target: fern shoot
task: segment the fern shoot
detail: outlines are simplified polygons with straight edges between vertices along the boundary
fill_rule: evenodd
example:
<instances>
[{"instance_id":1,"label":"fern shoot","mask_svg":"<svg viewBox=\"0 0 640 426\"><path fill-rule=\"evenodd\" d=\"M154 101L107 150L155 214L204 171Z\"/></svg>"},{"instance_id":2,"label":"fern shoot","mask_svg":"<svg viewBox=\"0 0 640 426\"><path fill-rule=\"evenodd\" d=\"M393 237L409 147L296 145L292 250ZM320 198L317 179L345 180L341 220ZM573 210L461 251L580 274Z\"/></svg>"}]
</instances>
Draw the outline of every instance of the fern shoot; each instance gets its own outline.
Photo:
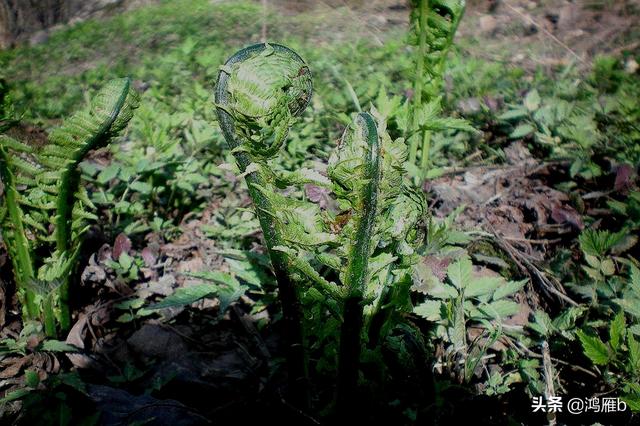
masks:
<instances>
[{"instance_id":1,"label":"fern shoot","mask_svg":"<svg viewBox=\"0 0 640 426\"><path fill-rule=\"evenodd\" d=\"M416 73L414 79L412 106L410 112L410 131L415 132L420 126L420 110L424 103L439 102L438 97L441 90L447 54L453 43L456 31L464 13L465 5L465 0L412 0L411 25L411 43L416 46ZM410 136L409 163L416 164L418 148L422 141L421 160L421 168L425 169L429 164L431 134L426 130Z\"/></svg>"},{"instance_id":2,"label":"fern shoot","mask_svg":"<svg viewBox=\"0 0 640 426\"><path fill-rule=\"evenodd\" d=\"M274 156L282 145L294 120L307 106L312 94L312 84L310 72L303 60L294 52L285 46L264 43L251 46L241 50L229 58L219 73L215 91L215 99L219 122L225 138L233 152L241 172L243 173L261 225L278 284L279 292L288 339L287 360L291 394L300 406L308 406L307 374L304 350L301 307L298 294L289 273L291 259L287 254L275 248L285 246L283 227L277 218L277 205L273 196L275 183L267 165L268 160Z\"/></svg>"},{"instance_id":3,"label":"fern shoot","mask_svg":"<svg viewBox=\"0 0 640 426\"><path fill-rule=\"evenodd\" d=\"M96 218L92 211L95 209L80 181L79 164L90 151L105 146L124 129L138 104L138 98L128 78L110 81L92 100L88 109L74 114L50 134L49 144L38 150L5 135L0 136L0 176L5 187L5 195L0 208L0 219L2 223L2 233L12 261L16 281L25 309L25 319L43 318L46 333L51 336L57 335L56 323L62 331L70 328L69 287L75 273L83 235L87 229L87 222ZM49 253L43 257L36 256L35 251Z\"/></svg>"},{"instance_id":4,"label":"fern shoot","mask_svg":"<svg viewBox=\"0 0 640 426\"><path fill-rule=\"evenodd\" d=\"M329 164L329 176L346 191L343 196L347 196L352 200L354 214L353 218L354 236L350 241L349 253L345 276L346 295L344 303L344 316L340 341L338 384L338 392L337 399L340 411L344 411L348 409L357 385L358 370L361 347L361 333L363 325L363 300L369 275L368 265L371 252L378 202L379 183L381 172L381 148L375 120L369 113L359 113L351 126L347 129Z\"/></svg>"},{"instance_id":5,"label":"fern shoot","mask_svg":"<svg viewBox=\"0 0 640 426\"><path fill-rule=\"evenodd\" d=\"M406 147L403 139L392 140L386 131L386 119L377 112L357 114L330 155L326 175L305 168L292 171L275 171L289 127L307 104L311 95L310 71L298 56L283 46L259 44L240 51L230 58L219 73L215 99L221 128L248 186L249 193L253 200L278 282L281 301L288 334L290 389L299 406L304 406L306 398L306 370L300 298L319 304L342 325L338 358L339 362L337 402L339 409L345 413L351 410L356 392L363 338L368 335L381 342L392 325L393 313L408 309L406 297L411 281L411 269L417 258L414 248L421 243L419 227L426 211L424 198L405 184ZM281 190L290 187L299 189L308 184L324 188L335 196L337 211L323 210L309 199ZM325 277L337 277L337 283ZM318 324L306 324L311 330Z\"/></svg>"}]
</instances>

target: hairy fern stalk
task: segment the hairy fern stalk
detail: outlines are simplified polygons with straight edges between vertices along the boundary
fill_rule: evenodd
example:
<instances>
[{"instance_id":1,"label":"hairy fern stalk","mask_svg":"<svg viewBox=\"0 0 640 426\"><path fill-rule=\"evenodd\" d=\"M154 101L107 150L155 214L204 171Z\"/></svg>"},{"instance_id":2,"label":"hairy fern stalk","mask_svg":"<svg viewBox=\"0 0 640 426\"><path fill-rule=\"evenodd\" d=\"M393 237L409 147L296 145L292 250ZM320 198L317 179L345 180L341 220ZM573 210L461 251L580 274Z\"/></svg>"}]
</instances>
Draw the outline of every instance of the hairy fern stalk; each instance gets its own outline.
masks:
<instances>
[{"instance_id":1,"label":"hairy fern stalk","mask_svg":"<svg viewBox=\"0 0 640 426\"><path fill-rule=\"evenodd\" d=\"M416 46L416 73L414 77L414 86L411 113L411 131L415 131L419 126L419 111L423 104L435 101L439 102L438 97L441 91L447 54L452 46L457 29L465 10L465 0L411 0L412 10L410 18L411 24L411 33L410 42ZM410 164L416 164L418 146L422 140L421 163L422 170L429 165L430 138L430 131L423 131L410 138L409 160Z\"/></svg>"},{"instance_id":2,"label":"hairy fern stalk","mask_svg":"<svg viewBox=\"0 0 640 426\"><path fill-rule=\"evenodd\" d=\"M73 115L50 134L49 143L39 150L5 135L0 135L0 174L5 192L0 209L0 222L2 226L2 235L11 258L18 291L24 307L25 319L43 318L46 334L56 336L57 329L66 330L70 327L69 286L74 275L83 235L87 231L89 221L96 219L94 206L80 180L79 164L91 150L105 146L125 128L138 104L138 98L128 78L110 81L92 100L88 109ZM35 253L48 253L44 257Z\"/></svg>"},{"instance_id":3,"label":"hairy fern stalk","mask_svg":"<svg viewBox=\"0 0 640 426\"><path fill-rule=\"evenodd\" d=\"M320 304L343 324L339 357L338 402L341 407L350 407L356 389L361 349L365 337L372 345L385 340L395 316L412 309L408 298L412 268L418 257L414 249L423 241L419 224L426 221L426 204L423 196L405 183L406 146L403 139L392 140L386 131L386 118L372 108L371 113L358 113L330 157L326 175L309 169L275 172L289 128L307 104L311 96L310 71L298 55L283 46L260 44L242 50L231 57L221 69L216 87L216 103L220 125L246 181L259 218L277 279L289 340L289 372L293 394L299 396L305 392L297 385L306 381L306 371L300 297ZM333 195L337 209L325 209L303 197L292 195L308 184L323 188ZM324 277L338 277L337 283ZM282 191L289 188L297 191Z\"/></svg>"}]
</instances>

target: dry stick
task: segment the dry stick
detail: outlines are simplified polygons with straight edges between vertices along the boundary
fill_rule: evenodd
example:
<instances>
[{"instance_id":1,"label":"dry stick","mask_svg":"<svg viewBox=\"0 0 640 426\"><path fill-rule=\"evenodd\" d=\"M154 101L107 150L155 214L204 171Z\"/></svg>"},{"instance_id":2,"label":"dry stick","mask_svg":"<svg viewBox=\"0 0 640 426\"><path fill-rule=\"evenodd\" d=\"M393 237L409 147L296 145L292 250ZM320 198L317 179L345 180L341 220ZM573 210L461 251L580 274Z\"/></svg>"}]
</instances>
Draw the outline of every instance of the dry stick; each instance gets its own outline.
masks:
<instances>
[{"instance_id":1,"label":"dry stick","mask_svg":"<svg viewBox=\"0 0 640 426\"><path fill-rule=\"evenodd\" d=\"M508 242L498 235L494 227L491 224L487 224L492 228L493 234L493 239L506 253L510 255L513 260L522 272L526 273L530 276L535 276L542 285L545 290L553 294L574 306L579 306L579 304L556 288L556 287L534 264L521 254Z\"/></svg>"},{"instance_id":2,"label":"dry stick","mask_svg":"<svg viewBox=\"0 0 640 426\"><path fill-rule=\"evenodd\" d=\"M548 403L555 395L554 382L554 373L553 366L551 362L550 351L548 342L545 340L542 344L543 375L545 383L545 398ZM555 412L550 411L548 416L549 426L556 426L556 416Z\"/></svg>"},{"instance_id":3,"label":"dry stick","mask_svg":"<svg viewBox=\"0 0 640 426\"><path fill-rule=\"evenodd\" d=\"M509 337L505 336L511 346L518 352L522 354L523 352L527 355L535 358L542 359L543 355L532 351L521 343L513 340ZM599 378L599 375L590 370L575 364L570 363L566 361L556 358L550 357L550 360L563 365L575 370L580 371L591 376L595 378Z\"/></svg>"},{"instance_id":4,"label":"dry stick","mask_svg":"<svg viewBox=\"0 0 640 426\"><path fill-rule=\"evenodd\" d=\"M511 10L517 14L524 19L528 21L537 28L541 30L543 33L549 37L555 42L566 50L580 62L585 65L591 65L581 57L573 50L567 45L550 32L545 28L539 24L530 16L525 14L516 8L504 1L504 4Z\"/></svg>"}]
</instances>

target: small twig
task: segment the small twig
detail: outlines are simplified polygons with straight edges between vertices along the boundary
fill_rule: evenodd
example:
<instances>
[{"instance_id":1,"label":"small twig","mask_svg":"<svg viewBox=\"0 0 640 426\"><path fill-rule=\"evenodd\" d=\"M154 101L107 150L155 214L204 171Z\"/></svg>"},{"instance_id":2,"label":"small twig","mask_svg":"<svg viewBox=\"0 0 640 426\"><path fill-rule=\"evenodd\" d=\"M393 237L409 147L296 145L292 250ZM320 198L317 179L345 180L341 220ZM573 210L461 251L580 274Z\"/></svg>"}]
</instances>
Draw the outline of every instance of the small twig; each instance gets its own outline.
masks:
<instances>
[{"instance_id":1,"label":"small twig","mask_svg":"<svg viewBox=\"0 0 640 426\"><path fill-rule=\"evenodd\" d=\"M535 358L542 359L544 355L534 352L525 346L521 343L513 340L507 336L505 336L508 341L512 347L522 354L523 350L527 355ZM575 364L573 364L557 358L550 357L550 360L559 364L561 364L575 370L577 370L589 375L595 378L599 378L599 375L590 370Z\"/></svg>"},{"instance_id":2,"label":"small twig","mask_svg":"<svg viewBox=\"0 0 640 426\"><path fill-rule=\"evenodd\" d=\"M271 355L264 341L256 329L252 321L248 320L245 315L241 313L239 308L235 304L230 307L247 333L251 336L259 350L261 354L264 359L270 359Z\"/></svg>"},{"instance_id":3,"label":"small twig","mask_svg":"<svg viewBox=\"0 0 640 426\"><path fill-rule=\"evenodd\" d=\"M544 245L553 244L563 241L560 239L531 239L523 238L507 237L503 236L502 238L508 241L518 242L522 242L537 245Z\"/></svg>"},{"instance_id":4,"label":"small twig","mask_svg":"<svg viewBox=\"0 0 640 426\"><path fill-rule=\"evenodd\" d=\"M555 397L554 378L553 366L551 362L550 351L549 346L547 341L545 340L542 344L543 375L545 383L545 398L547 402ZM548 418L549 422L549 426L555 426L557 422L555 412L550 412Z\"/></svg>"},{"instance_id":5,"label":"small twig","mask_svg":"<svg viewBox=\"0 0 640 426\"><path fill-rule=\"evenodd\" d=\"M493 230L493 239L499 247L503 249L506 253L510 255L512 259L523 273L527 273L531 277L535 276L536 279L542 284L544 289L570 304L574 306L578 306L580 305L561 291L562 287L559 283L550 281L544 273L540 271L537 267L517 250L507 241L496 233L495 229L489 222L488 224Z\"/></svg>"}]
</instances>

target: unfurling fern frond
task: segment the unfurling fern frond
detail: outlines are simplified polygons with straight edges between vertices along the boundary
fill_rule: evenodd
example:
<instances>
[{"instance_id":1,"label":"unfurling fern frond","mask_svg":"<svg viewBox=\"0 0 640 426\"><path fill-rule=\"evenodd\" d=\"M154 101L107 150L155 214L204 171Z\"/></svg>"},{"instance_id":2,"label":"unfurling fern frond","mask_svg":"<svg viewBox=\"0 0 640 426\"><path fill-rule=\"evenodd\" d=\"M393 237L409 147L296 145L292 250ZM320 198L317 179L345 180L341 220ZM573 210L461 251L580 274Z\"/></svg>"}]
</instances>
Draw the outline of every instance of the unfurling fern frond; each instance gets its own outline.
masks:
<instances>
[{"instance_id":1,"label":"unfurling fern frond","mask_svg":"<svg viewBox=\"0 0 640 426\"><path fill-rule=\"evenodd\" d=\"M422 105L431 102L437 102L441 90L447 54L453 43L456 32L465 10L465 0L411 0L412 9L410 19L411 23L410 42L416 46L416 74L414 78L414 91L413 95L410 131L415 131L420 125L418 121L418 111ZM428 165L429 157L430 137L428 132L422 132L423 145L422 164L423 169ZM420 138L416 134L410 139L409 162L415 164Z\"/></svg>"},{"instance_id":2,"label":"unfurling fern frond","mask_svg":"<svg viewBox=\"0 0 640 426\"><path fill-rule=\"evenodd\" d=\"M51 132L48 144L39 150L0 134L0 172L5 194L0 209L2 220L2 234L12 259L17 283L29 318L37 317L42 311L45 321L45 328L48 334L55 334L55 320L49 317L54 313L53 306L57 304L57 317L63 330L70 326L68 300L69 284L88 222L97 218L92 212L95 208L80 183L79 164L91 150L103 147L127 125L138 105L138 96L132 88L130 78L111 81L93 97L87 110L75 114L66 120L61 127ZM39 281L58 283L53 296L39 297L29 285L34 281L36 268ZM35 245L41 247L40 252L48 247L50 255L42 259L33 258ZM39 308L37 299L46 305Z\"/></svg>"}]
</instances>

